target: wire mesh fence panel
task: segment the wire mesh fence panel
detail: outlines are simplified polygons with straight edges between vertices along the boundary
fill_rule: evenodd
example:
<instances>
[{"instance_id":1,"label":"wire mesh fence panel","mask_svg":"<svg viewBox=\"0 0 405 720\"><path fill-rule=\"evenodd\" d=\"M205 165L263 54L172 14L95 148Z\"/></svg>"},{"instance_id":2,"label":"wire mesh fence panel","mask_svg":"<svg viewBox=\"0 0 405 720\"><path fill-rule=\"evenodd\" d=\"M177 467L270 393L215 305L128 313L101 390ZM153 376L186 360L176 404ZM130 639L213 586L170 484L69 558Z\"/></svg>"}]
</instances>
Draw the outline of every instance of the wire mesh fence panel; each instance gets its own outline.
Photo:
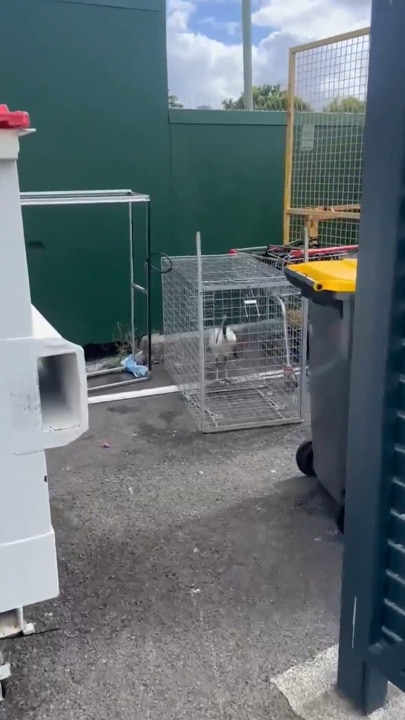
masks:
<instances>
[{"instance_id":1,"label":"wire mesh fence panel","mask_svg":"<svg viewBox=\"0 0 405 720\"><path fill-rule=\"evenodd\" d=\"M369 51L369 29L359 31L290 49L289 108L287 138L284 243L294 242L302 238L303 226L307 227L310 241L321 246L351 245L357 242L361 197L363 142L366 109Z\"/></svg>"},{"instance_id":2,"label":"wire mesh fence panel","mask_svg":"<svg viewBox=\"0 0 405 720\"><path fill-rule=\"evenodd\" d=\"M173 270L163 276L163 293L165 352L165 367L178 387L202 430L208 432L301 422L301 410L299 384L302 338L301 299L279 271L244 254L202 257L202 291L200 299L202 311L198 322L198 263L195 257L172 258Z\"/></svg>"},{"instance_id":3,"label":"wire mesh fence panel","mask_svg":"<svg viewBox=\"0 0 405 720\"><path fill-rule=\"evenodd\" d=\"M164 360L166 369L181 393L189 399L189 406L199 423L198 407L199 403L198 398L200 377L199 372L198 294L195 278L190 281L181 272L181 263L172 261L171 270L167 260L162 258L162 268L164 272L162 276L163 304L163 321L165 342L164 347Z\"/></svg>"}]
</instances>

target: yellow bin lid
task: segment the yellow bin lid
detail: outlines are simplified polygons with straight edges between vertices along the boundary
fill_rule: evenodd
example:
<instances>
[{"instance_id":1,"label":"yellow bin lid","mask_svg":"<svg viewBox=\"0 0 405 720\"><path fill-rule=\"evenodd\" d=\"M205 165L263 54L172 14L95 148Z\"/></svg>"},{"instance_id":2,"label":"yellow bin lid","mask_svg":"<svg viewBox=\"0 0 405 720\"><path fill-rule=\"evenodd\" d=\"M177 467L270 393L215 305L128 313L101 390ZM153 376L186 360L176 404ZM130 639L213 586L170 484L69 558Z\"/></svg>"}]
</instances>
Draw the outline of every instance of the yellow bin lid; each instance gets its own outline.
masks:
<instances>
[{"instance_id":1,"label":"yellow bin lid","mask_svg":"<svg viewBox=\"0 0 405 720\"><path fill-rule=\"evenodd\" d=\"M297 264L291 264L287 266L289 271L297 276L301 276L311 283L313 291L328 291L338 293L354 293L356 289L357 269L357 259L351 258L345 258L337 260L325 260L315 261Z\"/></svg>"}]
</instances>

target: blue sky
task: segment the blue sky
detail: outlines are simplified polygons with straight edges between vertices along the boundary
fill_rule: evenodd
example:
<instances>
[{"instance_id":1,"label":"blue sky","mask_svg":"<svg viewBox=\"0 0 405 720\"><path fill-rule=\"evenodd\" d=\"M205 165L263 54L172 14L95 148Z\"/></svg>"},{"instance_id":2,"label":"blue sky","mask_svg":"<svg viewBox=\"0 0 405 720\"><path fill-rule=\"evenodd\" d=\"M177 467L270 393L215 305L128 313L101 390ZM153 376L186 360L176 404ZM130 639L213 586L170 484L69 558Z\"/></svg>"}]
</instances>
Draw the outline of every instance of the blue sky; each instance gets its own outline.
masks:
<instances>
[{"instance_id":1,"label":"blue sky","mask_svg":"<svg viewBox=\"0 0 405 720\"><path fill-rule=\"evenodd\" d=\"M188 108L203 105L219 107L223 98L239 96L242 90L243 78L241 32L240 26L241 0L167 0L167 36L169 88ZM253 67L255 84L279 83L285 87L287 80L288 50L290 46L349 31L369 25L371 0L252 0L252 13Z\"/></svg>"}]
</instances>

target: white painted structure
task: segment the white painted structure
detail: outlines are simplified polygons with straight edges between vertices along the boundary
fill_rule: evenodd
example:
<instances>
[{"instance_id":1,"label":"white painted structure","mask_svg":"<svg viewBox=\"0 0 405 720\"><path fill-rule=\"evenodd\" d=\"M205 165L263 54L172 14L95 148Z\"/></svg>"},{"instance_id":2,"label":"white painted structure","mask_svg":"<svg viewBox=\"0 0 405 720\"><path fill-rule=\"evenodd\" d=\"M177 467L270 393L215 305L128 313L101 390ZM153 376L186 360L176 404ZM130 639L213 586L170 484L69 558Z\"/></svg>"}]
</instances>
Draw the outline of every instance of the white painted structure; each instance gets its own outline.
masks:
<instances>
[{"instance_id":1,"label":"white painted structure","mask_svg":"<svg viewBox=\"0 0 405 720\"><path fill-rule=\"evenodd\" d=\"M59 591L54 532L51 522L45 450L66 445L86 431L88 424L87 387L83 348L65 341L31 304L17 169L19 137L28 133L29 120L19 126L14 113L7 121L7 108L0 105L0 445L0 638L21 632L32 632L33 628L25 623L22 608L57 596ZM2 663L0 654L0 684L8 677L9 667Z\"/></svg>"}]
</instances>

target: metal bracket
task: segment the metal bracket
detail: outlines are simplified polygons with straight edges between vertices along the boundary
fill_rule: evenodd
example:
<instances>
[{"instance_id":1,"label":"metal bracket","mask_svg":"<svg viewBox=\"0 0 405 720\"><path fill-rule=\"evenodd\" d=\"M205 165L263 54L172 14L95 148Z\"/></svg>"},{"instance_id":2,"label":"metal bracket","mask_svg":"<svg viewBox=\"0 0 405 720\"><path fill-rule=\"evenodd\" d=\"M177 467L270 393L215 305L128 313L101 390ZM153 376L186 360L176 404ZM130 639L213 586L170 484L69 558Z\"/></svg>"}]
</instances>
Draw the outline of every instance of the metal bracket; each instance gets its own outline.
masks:
<instances>
[{"instance_id":1,"label":"metal bracket","mask_svg":"<svg viewBox=\"0 0 405 720\"><path fill-rule=\"evenodd\" d=\"M17 608L17 609L5 612L0 614L0 640L7 638L14 637L22 635L27 636L35 633L35 625L25 621L23 608ZM9 680L11 676L11 666L9 662L4 662L4 657L0 650L0 703L5 699L6 689Z\"/></svg>"},{"instance_id":2,"label":"metal bracket","mask_svg":"<svg viewBox=\"0 0 405 720\"><path fill-rule=\"evenodd\" d=\"M6 685L9 680L11 676L11 667L9 663L4 663L2 654L0 652L0 704L5 698L5 693Z\"/></svg>"},{"instance_id":3,"label":"metal bracket","mask_svg":"<svg viewBox=\"0 0 405 720\"><path fill-rule=\"evenodd\" d=\"M260 317L260 311L259 311L257 299L246 299L243 301L244 305L245 314L246 318L252 317L252 316L249 312L249 310L253 310L253 316L257 317Z\"/></svg>"},{"instance_id":4,"label":"metal bracket","mask_svg":"<svg viewBox=\"0 0 405 720\"><path fill-rule=\"evenodd\" d=\"M25 620L23 608L18 608L1 614L0 615L0 639L22 635L27 636L35 633L35 626L33 623L29 623Z\"/></svg>"},{"instance_id":5,"label":"metal bracket","mask_svg":"<svg viewBox=\"0 0 405 720\"><path fill-rule=\"evenodd\" d=\"M144 294L147 294L148 292L146 288L140 285L135 283L131 283L132 288Z\"/></svg>"}]
</instances>

